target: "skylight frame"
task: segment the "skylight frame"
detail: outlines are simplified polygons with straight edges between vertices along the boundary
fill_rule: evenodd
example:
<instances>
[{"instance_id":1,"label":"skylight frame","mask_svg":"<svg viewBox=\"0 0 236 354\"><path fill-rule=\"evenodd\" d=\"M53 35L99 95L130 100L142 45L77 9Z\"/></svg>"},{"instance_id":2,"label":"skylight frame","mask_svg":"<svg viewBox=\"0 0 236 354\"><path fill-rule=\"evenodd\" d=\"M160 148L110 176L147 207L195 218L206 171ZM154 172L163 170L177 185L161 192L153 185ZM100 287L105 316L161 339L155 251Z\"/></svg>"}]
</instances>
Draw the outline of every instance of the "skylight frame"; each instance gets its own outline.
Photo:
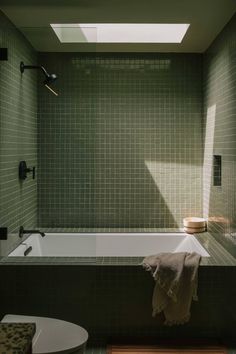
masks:
<instances>
[{"instance_id":1,"label":"skylight frame","mask_svg":"<svg viewBox=\"0 0 236 354\"><path fill-rule=\"evenodd\" d=\"M135 43L181 43L190 25L191 24L174 23L170 24L144 24L138 23L134 24L122 23L86 23L78 24L75 23L71 24L50 24L50 25L61 43Z\"/></svg>"}]
</instances>

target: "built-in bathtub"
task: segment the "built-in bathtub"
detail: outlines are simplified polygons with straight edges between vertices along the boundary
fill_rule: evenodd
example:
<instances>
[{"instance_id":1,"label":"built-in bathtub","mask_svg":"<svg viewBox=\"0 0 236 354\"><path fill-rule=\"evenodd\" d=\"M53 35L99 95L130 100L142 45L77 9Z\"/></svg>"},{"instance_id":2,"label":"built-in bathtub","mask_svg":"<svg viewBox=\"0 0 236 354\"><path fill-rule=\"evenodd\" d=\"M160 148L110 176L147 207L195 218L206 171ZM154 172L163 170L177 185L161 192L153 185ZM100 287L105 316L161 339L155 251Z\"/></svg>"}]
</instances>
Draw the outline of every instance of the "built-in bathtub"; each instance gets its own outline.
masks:
<instances>
[{"instance_id":1,"label":"built-in bathtub","mask_svg":"<svg viewBox=\"0 0 236 354\"><path fill-rule=\"evenodd\" d=\"M236 277L236 260L208 233L189 235L181 233L119 233L97 233L93 231L72 233L56 233L53 229L43 237L39 235L33 235L24 240L8 257L3 257L0 263L0 275L2 287L0 294L0 318L7 313L12 313L57 318L80 325L88 331L91 341L107 343L111 339L115 344L117 339L128 344L129 338L140 340L147 338L149 343L159 339L174 338L183 340L197 338L235 338L236 312L235 292L233 287ZM179 252L177 251L197 252L203 255L199 269L198 296L199 300L192 303L190 323L183 326L163 326L162 316L152 317L152 298L154 281L149 272L145 271L141 265L144 256L161 252ZM28 247L33 247L27 256L23 256Z\"/></svg>"},{"instance_id":2,"label":"built-in bathtub","mask_svg":"<svg viewBox=\"0 0 236 354\"><path fill-rule=\"evenodd\" d=\"M31 235L25 240L13 251L9 255L9 257L16 256L51 257L138 257L165 252L196 252L205 257L209 257L209 254L193 235L189 235L184 233L85 233L70 233L66 234L58 233L48 233L43 237L37 234Z\"/></svg>"}]
</instances>

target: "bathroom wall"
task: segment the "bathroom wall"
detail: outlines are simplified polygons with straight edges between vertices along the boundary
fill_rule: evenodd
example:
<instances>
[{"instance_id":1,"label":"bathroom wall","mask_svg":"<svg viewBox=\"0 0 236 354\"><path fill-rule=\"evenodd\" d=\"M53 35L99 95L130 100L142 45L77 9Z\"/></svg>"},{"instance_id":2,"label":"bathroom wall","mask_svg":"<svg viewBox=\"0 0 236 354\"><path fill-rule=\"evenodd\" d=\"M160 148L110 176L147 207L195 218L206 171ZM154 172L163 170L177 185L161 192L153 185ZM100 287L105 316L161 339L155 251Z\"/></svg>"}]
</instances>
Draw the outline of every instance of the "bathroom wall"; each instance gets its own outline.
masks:
<instances>
[{"instance_id":1,"label":"bathroom wall","mask_svg":"<svg viewBox=\"0 0 236 354\"><path fill-rule=\"evenodd\" d=\"M58 98L39 85L39 179L39 223L40 227L129 228L173 228L182 226L182 217L189 215L202 215L202 209L202 83L202 56L198 54L115 54L41 53L39 59L50 71L57 73L59 78L55 86L59 93Z\"/></svg>"},{"instance_id":2,"label":"bathroom wall","mask_svg":"<svg viewBox=\"0 0 236 354\"><path fill-rule=\"evenodd\" d=\"M20 70L20 61L31 64L37 62L37 54L26 40L5 16L1 11L0 14L0 47L8 48L8 61L0 61L0 227L9 227L9 232L8 241L0 241L0 254L4 254L7 249L18 239L17 233L20 225L26 227L35 227L37 220L37 189L36 185L37 181L29 177L24 182L20 182L18 178L18 165L21 160L26 160L29 166L37 166L37 74L32 71L28 71L21 75Z\"/></svg>"},{"instance_id":3,"label":"bathroom wall","mask_svg":"<svg viewBox=\"0 0 236 354\"><path fill-rule=\"evenodd\" d=\"M204 216L209 218L209 231L230 251L236 256L236 153L236 102L235 98L236 88L236 14L213 43L204 55L204 141L203 145L204 153L204 167L203 171L204 189ZM214 173L213 166L213 155L220 155L222 167L222 182L221 186L213 186Z\"/></svg>"}]
</instances>

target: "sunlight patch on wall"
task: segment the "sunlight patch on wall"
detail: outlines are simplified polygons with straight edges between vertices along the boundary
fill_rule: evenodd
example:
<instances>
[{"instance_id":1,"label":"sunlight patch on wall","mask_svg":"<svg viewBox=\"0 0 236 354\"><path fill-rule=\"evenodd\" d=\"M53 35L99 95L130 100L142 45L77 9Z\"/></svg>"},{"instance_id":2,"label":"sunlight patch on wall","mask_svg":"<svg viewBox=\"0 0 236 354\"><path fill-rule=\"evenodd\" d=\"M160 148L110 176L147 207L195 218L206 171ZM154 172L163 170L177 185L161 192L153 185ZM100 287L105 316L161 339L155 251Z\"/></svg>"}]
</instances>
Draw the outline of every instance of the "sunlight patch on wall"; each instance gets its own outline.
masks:
<instances>
[{"instance_id":1,"label":"sunlight patch on wall","mask_svg":"<svg viewBox=\"0 0 236 354\"><path fill-rule=\"evenodd\" d=\"M198 191L200 181L200 172L201 166L196 165L182 164L175 162L151 161L146 160L145 165L149 172L168 208L173 215L178 217L175 219L181 220L179 227L182 227L182 218L184 217L193 215L200 216L199 209L195 207L197 198L200 201L202 196L197 193L193 193L193 191Z\"/></svg>"}]
</instances>

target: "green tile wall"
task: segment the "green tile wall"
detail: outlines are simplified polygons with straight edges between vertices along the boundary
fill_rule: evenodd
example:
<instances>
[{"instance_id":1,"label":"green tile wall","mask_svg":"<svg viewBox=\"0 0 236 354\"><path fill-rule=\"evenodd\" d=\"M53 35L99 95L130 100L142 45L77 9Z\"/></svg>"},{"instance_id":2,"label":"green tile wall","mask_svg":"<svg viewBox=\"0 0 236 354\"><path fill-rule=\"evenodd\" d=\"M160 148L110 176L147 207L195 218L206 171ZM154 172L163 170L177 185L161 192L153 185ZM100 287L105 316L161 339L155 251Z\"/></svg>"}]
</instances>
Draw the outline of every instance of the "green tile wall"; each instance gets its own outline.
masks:
<instances>
[{"instance_id":1,"label":"green tile wall","mask_svg":"<svg viewBox=\"0 0 236 354\"><path fill-rule=\"evenodd\" d=\"M38 187L39 197L39 224L43 227L152 227L157 228L182 226L182 218L187 215L201 215L202 211L201 185L202 167L202 84L201 80L202 66L201 55L197 54L121 54L40 53L40 60L49 70L58 74L59 78L54 87L60 92L57 98L43 87L39 85L39 129L38 142L40 183Z\"/></svg>"},{"instance_id":2,"label":"green tile wall","mask_svg":"<svg viewBox=\"0 0 236 354\"><path fill-rule=\"evenodd\" d=\"M2 241L0 244L0 251L5 250L7 245L13 242L18 236L16 236L20 225L27 227L34 227L37 221L37 193L36 180L29 178L22 183L18 178L18 165L20 160L26 160L29 166L37 166L37 74L31 71L25 72L22 77L19 68L21 60L28 64L33 64L37 62L37 54L32 48L26 40L3 14L4 13L0 12L0 47L8 48L8 61L1 61L0 64L0 170L0 226L5 226L9 228L9 234L8 241Z\"/></svg>"},{"instance_id":3,"label":"green tile wall","mask_svg":"<svg viewBox=\"0 0 236 354\"><path fill-rule=\"evenodd\" d=\"M234 16L204 55L204 143L203 141L204 159L203 177L204 183L204 215L209 218L209 231L236 257L236 186L235 182L236 178L236 102L235 98L236 86L236 16ZM213 186L213 155L222 155L222 187Z\"/></svg>"}]
</instances>

